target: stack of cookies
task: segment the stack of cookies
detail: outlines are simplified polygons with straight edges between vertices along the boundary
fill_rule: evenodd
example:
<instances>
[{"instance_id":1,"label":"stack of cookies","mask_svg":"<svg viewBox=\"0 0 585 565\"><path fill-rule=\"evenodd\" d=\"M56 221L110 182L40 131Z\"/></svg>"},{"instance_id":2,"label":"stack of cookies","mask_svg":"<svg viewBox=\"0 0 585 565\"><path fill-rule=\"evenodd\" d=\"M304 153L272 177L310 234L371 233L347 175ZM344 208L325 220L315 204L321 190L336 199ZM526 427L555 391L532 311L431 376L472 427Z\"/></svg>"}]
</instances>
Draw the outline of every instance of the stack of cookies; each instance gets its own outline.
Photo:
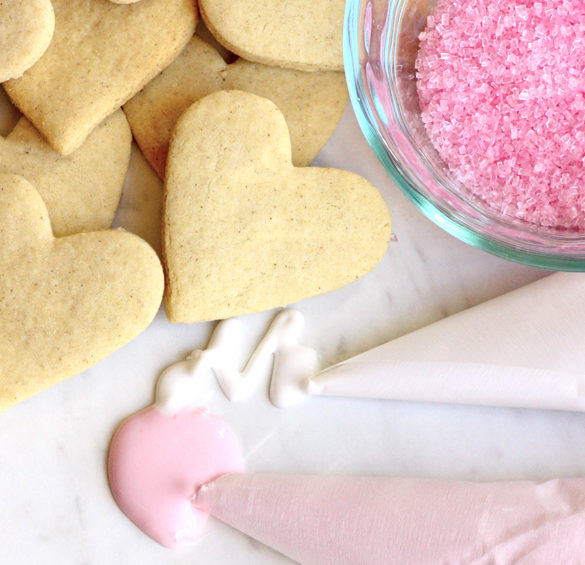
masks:
<instances>
[{"instance_id":1,"label":"stack of cookies","mask_svg":"<svg viewBox=\"0 0 585 565\"><path fill-rule=\"evenodd\" d=\"M201 0L199 10L212 36L210 44L200 37L208 33L198 22L198 9L193 0L11 0L0 3L0 79L7 94L23 115L13 131L0 141L0 313L0 409L4 409L49 386L86 369L146 329L158 310L163 292L167 318L172 322L190 323L227 318L281 306L344 286L369 272L384 255L390 236L390 216L381 195L366 179L345 171L307 167L333 132L347 102L340 50L344 0L309 1ZM133 138L164 183L162 223L164 271L157 255L143 239L122 230L109 230L121 196Z\"/></svg>"}]
</instances>

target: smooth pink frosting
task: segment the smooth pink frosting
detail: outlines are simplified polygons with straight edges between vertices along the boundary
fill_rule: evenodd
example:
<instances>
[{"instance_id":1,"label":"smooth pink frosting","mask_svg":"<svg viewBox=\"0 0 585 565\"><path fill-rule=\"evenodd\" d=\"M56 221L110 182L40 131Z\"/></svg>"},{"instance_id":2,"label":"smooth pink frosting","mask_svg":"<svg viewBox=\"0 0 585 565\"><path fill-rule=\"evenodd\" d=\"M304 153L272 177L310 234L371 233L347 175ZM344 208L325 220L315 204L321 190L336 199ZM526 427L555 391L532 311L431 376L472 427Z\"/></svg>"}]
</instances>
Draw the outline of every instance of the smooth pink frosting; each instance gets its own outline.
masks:
<instances>
[{"instance_id":1,"label":"smooth pink frosting","mask_svg":"<svg viewBox=\"0 0 585 565\"><path fill-rule=\"evenodd\" d=\"M207 520L208 513L191 505L195 489L227 472L240 472L244 470L243 456L236 436L223 420L206 411L186 408L174 414L167 414L152 406L144 409L125 420L115 433L109 450L108 471L111 490L115 500L123 512L142 530L160 544L171 548L192 543L198 540Z\"/></svg>"}]
</instances>

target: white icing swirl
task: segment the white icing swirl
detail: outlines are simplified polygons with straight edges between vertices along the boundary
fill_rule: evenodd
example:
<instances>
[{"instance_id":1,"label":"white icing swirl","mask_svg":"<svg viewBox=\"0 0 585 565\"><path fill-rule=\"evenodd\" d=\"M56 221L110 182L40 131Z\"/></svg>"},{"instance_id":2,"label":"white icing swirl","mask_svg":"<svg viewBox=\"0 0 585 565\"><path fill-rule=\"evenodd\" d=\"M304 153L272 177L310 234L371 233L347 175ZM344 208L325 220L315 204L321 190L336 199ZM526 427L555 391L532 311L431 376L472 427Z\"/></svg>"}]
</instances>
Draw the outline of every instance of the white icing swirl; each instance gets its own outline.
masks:
<instances>
[{"instance_id":1,"label":"white icing swirl","mask_svg":"<svg viewBox=\"0 0 585 565\"><path fill-rule=\"evenodd\" d=\"M195 408L203 402L209 373L213 371L220 387L230 401L240 401L252 395L262 382L265 368L271 357L275 356L270 392L271 401L278 406L288 406L299 401L301 396L307 394L303 382L318 371L317 354L313 349L297 344L304 325L304 318L300 312L288 309L278 313L261 340L251 354L243 371L237 368L234 354L243 337L243 325L238 319L228 319L218 323L205 350L196 350L184 361L170 366L160 376L157 383L155 404L159 410L169 413L176 413L186 407Z\"/></svg>"}]
</instances>

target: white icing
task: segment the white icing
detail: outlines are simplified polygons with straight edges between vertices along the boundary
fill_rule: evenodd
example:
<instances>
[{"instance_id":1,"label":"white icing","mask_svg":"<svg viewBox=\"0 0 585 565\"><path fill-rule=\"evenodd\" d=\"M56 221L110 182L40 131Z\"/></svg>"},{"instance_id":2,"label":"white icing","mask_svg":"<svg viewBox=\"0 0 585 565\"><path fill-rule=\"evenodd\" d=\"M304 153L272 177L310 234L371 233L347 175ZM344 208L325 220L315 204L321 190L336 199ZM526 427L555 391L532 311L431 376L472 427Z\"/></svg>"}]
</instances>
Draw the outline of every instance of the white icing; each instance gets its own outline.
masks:
<instances>
[{"instance_id":1,"label":"white icing","mask_svg":"<svg viewBox=\"0 0 585 565\"><path fill-rule=\"evenodd\" d=\"M316 372L316 365L317 353L313 350L297 344L304 325L304 318L300 312L286 309L280 312L273 320L266 333L253 352L243 370L238 371L231 359L227 358L213 364L213 369L217 380L225 395L232 401L238 401L248 397L257 389L263 378L263 369L271 356L275 354L273 374L273 382L277 371L279 379L285 382L289 379L294 379L293 375L302 374L309 375L305 366L295 360L296 356L307 360L310 364L311 375Z\"/></svg>"},{"instance_id":2,"label":"white icing","mask_svg":"<svg viewBox=\"0 0 585 565\"><path fill-rule=\"evenodd\" d=\"M218 323L205 350L196 350L184 361L169 366L160 376L157 383L155 404L159 410L169 413L175 413L186 407L195 408L205 403L205 394L209 392L207 377L212 370L220 387L230 401L240 401L252 395L262 382L266 366L274 354L272 382L270 392L272 401L278 406L286 406L296 403L302 393L302 382L317 372L318 368L317 354L313 349L297 344L304 325L304 318L300 312L286 309L277 314L264 336L251 354L243 370L237 368L234 356L243 337L243 325L238 319L228 319Z\"/></svg>"},{"instance_id":3,"label":"white icing","mask_svg":"<svg viewBox=\"0 0 585 565\"><path fill-rule=\"evenodd\" d=\"M185 361L179 362L170 366L162 372L157 381L155 396L155 406L160 410L166 413L176 413L185 408L196 408L205 404L205 395L208 379L204 378L210 373L210 356L208 351L196 350Z\"/></svg>"},{"instance_id":4,"label":"white icing","mask_svg":"<svg viewBox=\"0 0 585 565\"><path fill-rule=\"evenodd\" d=\"M308 393L312 377L319 371L319 363L317 354L314 349L300 345L296 345L281 349L276 353L269 392L271 402L276 406L282 408L294 405L301 401Z\"/></svg>"}]
</instances>

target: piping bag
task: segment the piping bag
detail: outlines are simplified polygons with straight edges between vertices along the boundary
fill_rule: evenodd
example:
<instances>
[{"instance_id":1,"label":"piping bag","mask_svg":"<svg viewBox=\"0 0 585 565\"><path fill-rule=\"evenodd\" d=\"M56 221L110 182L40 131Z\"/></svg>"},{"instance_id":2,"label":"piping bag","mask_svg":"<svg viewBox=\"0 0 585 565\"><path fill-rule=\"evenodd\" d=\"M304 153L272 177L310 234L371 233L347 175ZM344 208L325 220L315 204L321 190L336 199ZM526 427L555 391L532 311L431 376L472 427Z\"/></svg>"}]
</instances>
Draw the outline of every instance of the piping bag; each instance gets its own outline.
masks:
<instances>
[{"instance_id":1,"label":"piping bag","mask_svg":"<svg viewBox=\"0 0 585 565\"><path fill-rule=\"evenodd\" d=\"M585 554L585 479L552 480L540 483L527 481L482 483L436 480L375 477L347 477L234 473L223 476L199 488L194 504L222 521L303 564L366 564L429 565L438 563L459 564L518 564L543 565L584 563Z\"/></svg>"},{"instance_id":2,"label":"piping bag","mask_svg":"<svg viewBox=\"0 0 585 565\"><path fill-rule=\"evenodd\" d=\"M291 372L280 366L277 354L272 377L270 396L273 403L281 407L293 405L309 395L383 399L578 411L585 411L585 274L558 273L446 318L311 375Z\"/></svg>"},{"instance_id":3,"label":"piping bag","mask_svg":"<svg viewBox=\"0 0 585 565\"><path fill-rule=\"evenodd\" d=\"M585 532L585 479L556 479L545 482L517 481L483 483L409 478L290 475L247 473L235 433L224 421L204 410L183 406L177 410L167 403L144 408L123 422L116 432L109 449L108 474L112 494L120 509L144 532L165 547L176 548L196 543L204 533L209 514L300 563L320 565L333 564L456 564L541 565L583 563Z\"/></svg>"}]
</instances>

